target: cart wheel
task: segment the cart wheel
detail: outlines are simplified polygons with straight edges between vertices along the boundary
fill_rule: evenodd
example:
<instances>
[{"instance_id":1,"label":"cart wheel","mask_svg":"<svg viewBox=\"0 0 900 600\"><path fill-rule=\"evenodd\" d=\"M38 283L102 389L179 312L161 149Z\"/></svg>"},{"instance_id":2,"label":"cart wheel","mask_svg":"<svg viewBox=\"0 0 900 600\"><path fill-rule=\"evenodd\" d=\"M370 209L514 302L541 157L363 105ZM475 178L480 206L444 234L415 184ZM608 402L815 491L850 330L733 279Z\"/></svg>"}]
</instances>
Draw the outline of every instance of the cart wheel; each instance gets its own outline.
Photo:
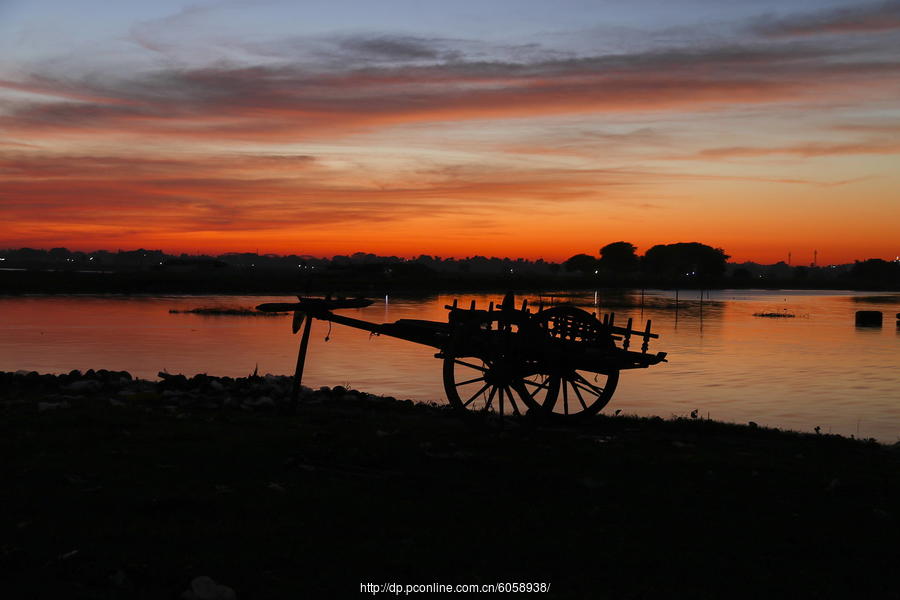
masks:
<instances>
[{"instance_id":1,"label":"cart wheel","mask_svg":"<svg viewBox=\"0 0 900 600\"><path fill-rule=\"evenodd\" d=\"M570 370L551 374L537 373L523 380L530 394L523 399L528 406L542 416L557 419L575 420L596 415L608 404L617 386L619 375L617 370L601 373L577 370Z\"/></svg>"},{"instance_id":2,"label":"cart wheel","mask_svg":"<svg viewBox=\"0 0 900 600\"><path fill-rule=\"evenodd\" d=\"M564 305L552 307L534 315L533 325L543 330L544 339L552 342L544 358L536 362L533 373L522 380L528 392L524 399L527 405L543 416L558 419L573 420L595 415L607 405L615 391L619 378L619 370L612 368L593 370L582 370L573 367L585 345L610 349L615 348L615 341L592 314L573 306Z\"/></svg>"},{"instance_id":3,"label":"cart wheel","mask_svg":"<svg viewBox=\"0 0 900 600\"><path fill-rule=\"evenodd\" d=\"M466 413L473 412L492 413L500 415L520 415L526 412L528 405L525 400L529 395L525 383L525 378L500 359L484 359L472 357L461 358L445 355L443 366L443 376L445 392L450 405L459 412Z\"/></svg>"}]
</instances>

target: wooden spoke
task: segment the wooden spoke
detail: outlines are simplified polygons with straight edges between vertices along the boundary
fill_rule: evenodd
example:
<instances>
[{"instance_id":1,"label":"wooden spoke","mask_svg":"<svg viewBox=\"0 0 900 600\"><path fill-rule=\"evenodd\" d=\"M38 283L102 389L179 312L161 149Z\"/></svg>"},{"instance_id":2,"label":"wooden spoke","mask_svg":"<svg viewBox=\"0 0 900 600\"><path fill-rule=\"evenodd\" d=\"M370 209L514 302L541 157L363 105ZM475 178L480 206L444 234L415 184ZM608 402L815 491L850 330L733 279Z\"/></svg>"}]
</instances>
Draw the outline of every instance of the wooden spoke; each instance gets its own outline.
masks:
<instances>
[{"instance_id":1,"label":"wooden spoke","mask_svg":"<svg viewBox=\"0 0 900 600\"><path fill-rule=\"evenodd\" d=\"M485 404L484 409L487 410L489 409L492 403L492 401L496 393L498 388L497 387L493 387L492 386L491 391Z\"/></svg>"},{"instance_id":2,"label":"wooden spoke","mask_svg":"<svg viewBox=\"0 0 900 600\"><path fill-rule=\"evenodd\" d=\"M463 407L467 407L480 395L491 385L487 382L484 386L473 395L465 402L463 403ZM493 390L490 396L493 397ZM488 404L490 401L488 399Z\"/></svg>"},{"instance_id":3,"label":"wooden spoke","mask_svg":"<svg viewBox=\"0 0 900 600\"><path fill-rule=\"evenodd\" d=\"M479 371L486 372L490 369L486 366L479 366L457 359L453 359L456 364L462 365Z\"/></svg>"},{"instance_id":4,"label":"wooden spoke","mask_svg":"<svg viewBox=\"0 0 900 600\"><path fill-rule=\"evenodd\" d=\"M592 390L595 394L599 396L604 393L604 389L594 385L589 382L582 376L576 372L574 374L577 379L582 383Z\"/></svg>"},{"instance_id":5,"label":"wooden spoke","mask_svg":"<svg viewBox=\"0 0 900 600\"><path fill-rule=\"evenodd\" d=\"M572 383L573 387L576 387L581 390L595 397L600 395L595 389L586 386L578 382L573 381Z\"/></svg>"},{"instance_id":6,"label":"wooden spoke","mask_svg":"<svg viewBox=\"0 0 900 600\"><path fill-rule=\"evenodd\" d=\"M507 386L507 393L510 399L510 403L514 413L518 416L522 415L521 414L520 410L515 400L515 397L512 390Z\"/></svg>"},{"instance_id":7,"label":"wooden spoke","mask_svg":"<svg viewBox=\"0 0 900 600\"><path fill-rule=\"evenodd\" d=\"M539 389L542 388L546 389L548 386L549 376L544 381L544 382L539 384L530 380L526 379L522 379L522 382L525 384L534 386ZM538 389L534 392L537 393Z\"/></svg>"},{"instance_id":8,"label":"wooden spoke","mask_svg":"<svg viewBox=\"0 0 900 600\"><path fill-rule=\"evenodd\" d=\"M573 390L578 398L579 401L584 410L588 410L588 407L583 398L581 394L577 385L573 382Z\"/></svg>"},{"instance_id":9,"label":"wooden spoke","mask_svg":"<svg viewBox=\"0 0 900 600\"><path fill-rule=\"evenodd\" d=\"M568 395L567 391L568 385L568 381L564 379L562 382L563 406L564 414L567 415L569 414L568 399Z\"/></svg>"},{"instance_id":10,"label":"wooden spoke","mask_svg":"<svg viewBox=\"0 0 900 600\"><path fill-rule=\"evenodd\" d=\"M486 377L482 376L457 383L454 385L457 387L464 385L470 384L479 381L484 381Z\"/></svg>"}]
</instances>

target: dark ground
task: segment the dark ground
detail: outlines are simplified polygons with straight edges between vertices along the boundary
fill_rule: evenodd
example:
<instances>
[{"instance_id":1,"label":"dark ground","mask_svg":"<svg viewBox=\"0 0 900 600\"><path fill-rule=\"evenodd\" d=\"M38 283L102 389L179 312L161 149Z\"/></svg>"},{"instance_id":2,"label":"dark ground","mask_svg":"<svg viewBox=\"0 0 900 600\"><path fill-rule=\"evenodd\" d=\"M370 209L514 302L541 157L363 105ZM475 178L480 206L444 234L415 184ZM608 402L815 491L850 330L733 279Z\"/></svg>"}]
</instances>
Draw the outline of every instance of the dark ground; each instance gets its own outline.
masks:
<instances>
[{"instance_id":1,"label":"dark ground","mask_svg":"<svg viewBox=\"0 0 900 600\"><path fill-rule=\"evenodd\" d=\"M705 421L602 417L576 428L543 427L524 419L462 421L446 409L338 390L308 393L296 416L275 411L287 380L196 378L134 383L102 371L89 377L0 374L0 590L4 598L177 598L202 574L233 589L237 598L361 598L361 582L433 583L550 582L552 598L900 598L896 566L900 488L900 452L897 448L832 436L807 435Z\"/></svg>"}]
</instances>

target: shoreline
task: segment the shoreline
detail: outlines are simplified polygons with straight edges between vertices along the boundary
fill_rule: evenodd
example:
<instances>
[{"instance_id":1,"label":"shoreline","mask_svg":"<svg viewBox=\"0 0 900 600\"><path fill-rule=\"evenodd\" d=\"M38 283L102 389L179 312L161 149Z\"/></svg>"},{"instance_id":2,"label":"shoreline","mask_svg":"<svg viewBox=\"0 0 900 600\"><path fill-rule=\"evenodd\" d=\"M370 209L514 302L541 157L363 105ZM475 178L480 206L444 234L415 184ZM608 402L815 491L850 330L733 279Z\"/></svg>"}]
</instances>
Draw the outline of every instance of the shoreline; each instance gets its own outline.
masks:
<instances>
[{"instance_id":1,"label":"shoreline","mask_svg":"<svg viewBox=\"0 0 900 600\"><path fill-rule=\"evenodd\" d=\"M300 276L292 271L267 270L218 272L214 271L179 272L162 272L147 270L125 270L102 273L22 270L0 272L0 287L4 294L120 294L264 295L294 294L315 295L333 294L382 296L387 293L393 295L427 295L439 293L487 292L513 290L536 293L547 289L586 290L604 289L608 290L673 289L686 290L754 289L777 290L848 290L856 292L900 292L895 282L837 279L805 281L794 279L745 279L725 278L703 281L662 278L598 278L594 276L568 274L546 275L526 273L436 273L401 276L374 275L370 273L323 272L314 278Z\"/></svg>"}]
</instances>

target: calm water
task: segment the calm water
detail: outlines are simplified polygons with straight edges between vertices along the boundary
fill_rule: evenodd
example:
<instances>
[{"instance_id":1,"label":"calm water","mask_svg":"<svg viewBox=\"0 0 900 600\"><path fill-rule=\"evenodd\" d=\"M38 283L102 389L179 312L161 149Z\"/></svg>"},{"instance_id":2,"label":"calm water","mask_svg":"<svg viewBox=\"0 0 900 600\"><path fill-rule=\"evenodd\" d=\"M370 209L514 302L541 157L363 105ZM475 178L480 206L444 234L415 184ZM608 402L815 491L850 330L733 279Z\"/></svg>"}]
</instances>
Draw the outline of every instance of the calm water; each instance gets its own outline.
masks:
<instances>
[{"instance_id":1,"label":"calm water","mask_svg":"<svg viewBox=\"0 0 900 600\"><path fill-rule=\"evenodd\" d=\"M651 344L651 351L668 351L670 362L646 370L626 371L607 410L644 415L688 415L693 409L716 419L798 429L858 435L895 443L900 437L900 334L894 316L900 309L900 294L857 294L848 292L723 290L700 302L698 292L682 292L677 313L670 292L647 292L644 310L603 306L623 299L599 296L600 311L616 310L616 323L651 318L662 338ZM21 369L54 372L93 368L124 370L145 378L155 378L158 372L244 376L258 367L260 373L292 373L299 336L291 335L289 317L258 318L169 314L171 308L184 309L206 306L253 306L261 302L290 300L283 297L69 297L0 297L0 371ZM342 385L380 394L442 402L441 363L430 348L335 325L327 342L328 323L314 323L304 383L311 386ZM449 295L422 299L381 301L365 309L343 311L349 315L380 323L409 318L446 321L444 306L453 299ZM882 310L885 314L884 328L866 329L854 327L855 310ZM758 318L752 313L783 311L795 314L796 318ZM459 296L466 305L473 298L482 306L499 294ZM571 298L593 311L594 293ZM623 300L639 303L639 294Z\"/></svg>"}]
</instances>

